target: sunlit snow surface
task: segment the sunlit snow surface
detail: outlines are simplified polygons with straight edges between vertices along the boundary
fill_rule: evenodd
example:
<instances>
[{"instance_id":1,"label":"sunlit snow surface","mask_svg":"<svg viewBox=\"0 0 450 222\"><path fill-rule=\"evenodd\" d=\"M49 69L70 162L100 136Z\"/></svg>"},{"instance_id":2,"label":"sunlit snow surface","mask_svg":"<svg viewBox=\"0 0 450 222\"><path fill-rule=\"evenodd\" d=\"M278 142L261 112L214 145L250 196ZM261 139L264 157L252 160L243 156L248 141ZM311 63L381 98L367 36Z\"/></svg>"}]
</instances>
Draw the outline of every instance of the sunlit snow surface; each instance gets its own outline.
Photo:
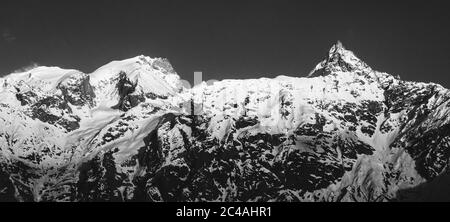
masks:
<instances>
[{"instance_id":1,"label":"sunlit snow surface","mask_svg":"<svg viewBox=\"0 0 450 222\"><path fill-rule=\"evenodd\" d=\"M182 87L181 80L167 60L142 56L106 64L90 74L53 67L38 67L22 73L13 73L0 79L0 199L24 201L320 201L378 201L401 200L400 191L413 188L446 172L450 153L449 95L448 90L438 85L403 81L388 74L375 71L338 43L332 47L326 58L315 67L306 78L282 76L272 79L225 80L209 84L203 83L191 89Z\"/></svg>"}]
</instances>

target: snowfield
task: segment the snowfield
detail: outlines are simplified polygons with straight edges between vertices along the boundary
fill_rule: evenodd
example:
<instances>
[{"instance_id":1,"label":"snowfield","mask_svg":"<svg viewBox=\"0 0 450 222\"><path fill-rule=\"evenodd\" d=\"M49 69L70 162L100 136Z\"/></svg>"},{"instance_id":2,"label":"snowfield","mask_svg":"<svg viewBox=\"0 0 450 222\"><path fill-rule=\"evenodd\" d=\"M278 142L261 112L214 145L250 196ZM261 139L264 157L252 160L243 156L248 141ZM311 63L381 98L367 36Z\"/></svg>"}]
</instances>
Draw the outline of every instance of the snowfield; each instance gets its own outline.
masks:
<instances>
[{"instance_id":1,"label":"snowfield","mask_svg":"<svg viewBox=\"0 0 450 222\"><path fill-rule=\"evenodd\" d=\"M448 172L450 153L449 91L438 84L408 82L386 73L375 71L339 43L333 45L328 54L306 77L279 76L275 78L221 80L212 84L203 83L193 88L185 88L180 78L166 59L141 56L106 64L90 74L53 67L38 67L25 72L10 74L0 79L0 200L5 201L359 201L390 201L413 200L418 193L427 191L414 189L434 183Z\"/></svg>"}]
</instances>

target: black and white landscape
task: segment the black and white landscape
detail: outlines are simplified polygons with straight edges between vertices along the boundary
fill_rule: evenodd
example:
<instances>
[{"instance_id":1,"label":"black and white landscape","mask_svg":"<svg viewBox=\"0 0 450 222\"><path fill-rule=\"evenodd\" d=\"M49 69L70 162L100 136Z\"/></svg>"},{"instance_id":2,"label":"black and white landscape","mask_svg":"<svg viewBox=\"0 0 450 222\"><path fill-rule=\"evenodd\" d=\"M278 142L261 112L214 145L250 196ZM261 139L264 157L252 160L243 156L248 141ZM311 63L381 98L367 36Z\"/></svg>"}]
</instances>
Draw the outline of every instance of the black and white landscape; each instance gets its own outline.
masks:
<instances>
[{"instance_id":1,"label":"black and white landscape","mask_svg":"<svg viewBox=\"0 0 450 222\"><path fill-rule=\"evenodd\" d=\"M165 0L161 1L119 0L26 0L1 0L0 5L0 202L254 202L266 207L272 202L363 202L450 201L450 80L447 75L450 68L450 9L442 1L410 2L357 1L223 0ZM196 207L183 203L182 211ZM274 206L273 215L283 215ZM203 208L213 215L217 209ZM177 210L170 209L172 217Z\"/></svg>"},{"instance_id":2,"label":"black and white landscape","mask_svg":"<svg viewBox=\"0 0 450 222\"><path fill-rule=\"evenodd\" d=\"M79 71L52 67L39 67L0 78L0 200L5 201L359 201L379 201L412 200L427 192L427 182L445 175L449 167L450 127L450 91L437 84L405 81L387 73L375 71L338 42L307 77L280 76L273 78L223 80L209 84L203 83L192 88L185 88L168 60L141 56L109 63L88 74Z\"/></svg>"}]
</instances>

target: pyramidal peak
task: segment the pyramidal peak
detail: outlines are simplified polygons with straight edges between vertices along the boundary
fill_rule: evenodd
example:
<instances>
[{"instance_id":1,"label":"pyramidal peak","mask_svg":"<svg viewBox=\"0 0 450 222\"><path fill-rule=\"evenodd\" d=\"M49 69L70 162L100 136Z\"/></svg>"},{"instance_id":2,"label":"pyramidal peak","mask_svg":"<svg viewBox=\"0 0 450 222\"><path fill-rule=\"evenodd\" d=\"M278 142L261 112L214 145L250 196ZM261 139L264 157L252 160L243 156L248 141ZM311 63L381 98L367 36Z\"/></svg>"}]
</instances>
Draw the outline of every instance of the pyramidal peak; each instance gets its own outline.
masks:
<instances>
[{"instance_id":1,"label":"pyramidal peak","mask_svg":"<svg viewBox=\"0 0 450 222\"><path fill-rule=\"evenodd\" d=\"M348 50L346 50L341 41L338 40L330 49L330 55L331 53L340 52L351 52Z\"/></svg>"},{"instance_id":2,"label":"pyramidal peak","mask_svg":"<svg viewBox=\"0 0 450 222\"><path fill-rule=\"evenodd\" d=\"M341 41L337 41L330 49L328 55L328 59L332 59L335 58L340 57L344 59L349 58L356 57L352 51L346 49L342 43Z\"/></svg>"},{"instance_id":3,"label":"pyramidal peak","mask_svg":"<svg viewBox=\"0 0 450 222\"><path fill-rule=\"evenodd\" d=\"M355 55L352 51L348 50L343 46L342 42L339 41L330 48L328 59L329 63L332 62L337 62L337 60L341 60L347 63L351 64L362 63L362 61L357 57Z\"/></svg>"},{"instance_id":4,"label":"pyramidal peak","mask_svg":"<svg viewBox=\"0 0 450 222\"><path fill-rule=\"evenodd\" d=\"M307 77L311 77L324 76L332 73L343 72L352 72L357 70L366 71L371 71L370 67L356 56L352 51L346 49L340 41L337 41L330 49L326 58L322 61L311 71Z\"/></svg>"}]
</instances>

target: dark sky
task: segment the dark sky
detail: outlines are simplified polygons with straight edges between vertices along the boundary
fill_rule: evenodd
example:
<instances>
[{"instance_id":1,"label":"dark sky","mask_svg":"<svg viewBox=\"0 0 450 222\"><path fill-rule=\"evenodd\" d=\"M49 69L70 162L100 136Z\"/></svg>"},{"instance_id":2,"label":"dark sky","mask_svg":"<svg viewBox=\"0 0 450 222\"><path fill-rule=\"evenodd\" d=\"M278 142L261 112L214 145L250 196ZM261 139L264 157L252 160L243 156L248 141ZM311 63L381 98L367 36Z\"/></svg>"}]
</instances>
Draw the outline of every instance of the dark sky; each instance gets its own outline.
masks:
<instances>
[{"instance_id":1,"label":"dark sky","mask_svg":"<svg viewBox=\"0 0 450 222\"><path fill-rule=\"evenodd\" d=\"M403 79L438 83L450 88L450 11L443 1L424 1L420 3L397 1L393 3L374 1L244 1L200 1L166 0L150 1L117 0L101 1L97 0L83 1L1 0L0 5L0 73L5 74L32 63L60 66L64 68L75 68L88 73L112 60L123 59L142 54L154 57L167 57L183 79L191 80L194 71L203 71L205 79L272 77L279 75L304 76L322 59L332 44L339 40L375 69L400 75Z\"/></svg>"}]
</instances>

